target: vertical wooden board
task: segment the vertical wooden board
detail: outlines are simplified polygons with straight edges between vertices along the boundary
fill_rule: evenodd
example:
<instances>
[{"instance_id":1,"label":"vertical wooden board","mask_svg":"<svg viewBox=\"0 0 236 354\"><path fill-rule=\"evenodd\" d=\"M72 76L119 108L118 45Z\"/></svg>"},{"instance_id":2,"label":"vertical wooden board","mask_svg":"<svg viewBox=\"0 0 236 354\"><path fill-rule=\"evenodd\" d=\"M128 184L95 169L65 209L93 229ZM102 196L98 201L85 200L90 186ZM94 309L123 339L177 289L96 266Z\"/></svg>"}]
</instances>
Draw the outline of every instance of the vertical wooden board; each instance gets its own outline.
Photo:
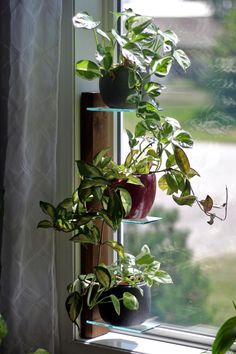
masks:
<instances>
[{"instance_id":1,"label":"vertical wooden board","mask_svg":"<svg viewBox=\"0 0 236 354\"><path fill-rule=\"evenodd\" d=\"M95 154L102 149L108 147L112 147L113 128L112 113L108 112L87 111L87 107L99 107L104 106L104 104L99 93L82 93L81 100L81 109L80 113L81 127L81 159L87 162L91 162ZM97 307L90 311L84 306L81 317L81 337L86 338L92 338L107 333L107 329L103 327L94 326L86 323L86 320L100 321L100 317L99 312ZM81 273L84 274L93 271L93 267L97 265L98 253L98 248L91 245L85 249L82 245L81 254ZM109 240L112 236L112 231L105 225L104 240ZM102 262L107 263L109 259L107 248L102 253Z\"/></svg>"}]
</instances>

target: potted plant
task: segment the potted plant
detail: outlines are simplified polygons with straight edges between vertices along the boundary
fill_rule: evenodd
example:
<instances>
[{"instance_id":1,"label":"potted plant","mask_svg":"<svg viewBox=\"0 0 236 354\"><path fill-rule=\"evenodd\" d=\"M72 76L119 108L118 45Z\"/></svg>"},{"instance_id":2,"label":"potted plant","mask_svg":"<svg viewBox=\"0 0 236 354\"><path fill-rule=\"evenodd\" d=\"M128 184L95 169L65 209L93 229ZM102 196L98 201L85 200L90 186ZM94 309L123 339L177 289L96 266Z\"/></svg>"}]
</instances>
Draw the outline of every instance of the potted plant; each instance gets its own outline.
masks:
<instances>
[{"instance_id":1,"label":"potted plant","mask_svg":"<svg viewBox=\"0 0 236 354\"><path fill-rule=\"evenodd\" d=\"M143 322L148 316L150 304L150 293L149 288L155 284L166 283L171 283L171 278L167 273L160 269L160 263L154 259L148 247L144 245L138 255L134 256L125 252L123 245L116 241L112 240L105 241L103 234L105 224L114 230L118 229L125 215L129 213L131 206L131 199L129 194L122 184L122 180L134 184L140 184L139 178L123 170L123 166L119 169L112 159L106 155L107 149L97 153L91 165L82 161L77 161L80 178L80 184L71 197L64 200L55 207L52 204L40 201L40 205L43 211L50 219L40 221L37 227L52 228L58 231L69 232L75 232L70 240L86 245L92 245L97 246L98 250L97 264L94 268L92 273L79 275L77 279L68 286L69 294L66 301L66 308L71 321L78 325L77 320L85 303L90 310L96 305L100 305L100 312L104 319L114 324L125 325L131 325ZM111 264L102 264L101 259L101 251L103 247L109 247L117 253L117 261ZM107 315L112 313L111 320ZM106 307L109 309L107 314Z\"/></svg>"},{"instance_id":2,"label":"potted plant","mask_svg":"<svg viewBox=\"0 0 236 354\"><path fill-rule=\"evenodd\" d=\"M158 188L170 195L175 203L181 206L197 204L200 208L209 218L208 223L213 224L215 219L225 220L227 216L228 192L226 187L226 201L220 206L215 206L212 199L208 194L204 199L200 199L195 193L191 184L192 178L200 175L192 166L185 150L193 147L194 142L189 132L183 130L180 124L176 119L168 117L161 117L156 111L151 118L141 118L137 124L134 133L127 130L128 141L130 150L127 155L123 164L119 165L107 156L104 159L108 164L100 163L104 173L112 182L115 186L122 187L122 193L126 193L127 200L130 205L130 211L122 216L125 218L134 219L145 218L152 206L156 195L156 176L159 175L157 183ZM220 208L224 209L224 213L223 217L218 216L214 210ZM107 152L107 149L103 149L97 156L101 156ZM147 103L145 108L148 112L149 107L149 103Z\"/></svg>"},{"instance_id":3,"label":"potted plant","mask_svg":"<svg viewBox=\"0 0 236 354\"><path fill-rule=\"evenodd\" d=\"M176 48L178 41L177 35L171 30L161 31L152 18L135 14L131 9L118 13L114 12L115 24L111 31L105 32L99 28L100 22L96 21L87 13L79 13L73 17L73 23L76 28L89 30L93 31L96 44L96 63L89 60L81 60L76 63L76 74L84 79L91 80L99 78L101 94L105 103L112 107L135 107L137 117L141 119L136 125L134 133L127 131L129 141L130 151L123 165L118 167L119 172L127 172L139 178L139 183L127 183L126 188L132 196L132 208L125 218L144 218L148 213L154 201L156 186L156 172L162 173L158 183L159 188L172 195L175 202L180 205L192 205L196 202L204 213L210 217L209 224L213 224L215 217L224 220L227 214L227 206L228 192L226 187L226 201L221 207L225 208L225 215L221 218L212 212L214 205L212 198L208 195L204 200L199 200L194 193L190 180L193 176L199 176L198 172L190 166L189 160L184 149L193 147L193 140L190 134L182 129L177 119L161 116L159 107L158 100L163 88L162 84L156 81L157 78L162 78L168 75L175 60L185 71L190 65L190 60L183 50ZM124 33L119 35L116 29L118 20L123 20ZM120 53L117 62L115 58L117 45ZM123 176L120 183L125 184ZM150 80L154 75L155 81Z\"/></svg>"},{"instance_id":4,"label":"potted plant","mask_svg":"<svg viewBox=\"0 0 236 354\"><path fill-rule=\"evenodd\" d=\"M172 195L175 202L180 205L192 205L195 201L210 218L209 223L213 223L215 217L220 218L210 211L213 206L212 200L208 195L205 200L199 201L192 189L190 179L198 174L191 166L183 148L192 146L192 138L188 133L183 131L175 119L166 118L162 123L157 119L149 125L147 120L143 120L137 126L134 134L128 131L130 150L123 164L119 165L107 154L109 149L99 151L90 164L81 160L77 161L77 165L80 178L80 184L71 197L65 199L56 206L46 202L40 202L40 206L43 211L51 219L39 221L38 227L49 228L68 233L75 232L70 239L83 245L95 245L98 249L97 264L94 268L92 273L79 275L77 279L68 286L69 295L66 302L66 306L70 319L75 323L85 303L91 310L96 304L100 306L101 313L105 320L108 320L104 308L112 306L114 312L110 323L123 325L122 317L126 319L125 325L138 322L137 315L134 311L140 306L140 310L143 315L139 321L143 321L148 314L150 293L148 287L161 283L171 283L171 278L167 273L159 269L160 265L154 258L146 245L143 246L139 254L135 256L126 253L123 246L119 242L111 240L105 241L103 237L103 232L105 224L115 231L119 228L123 218L128 217L132 209L132 188L145 188L140 178L152 172L154 176L160 172L161 176L158 182L159 188ZM101 264L101 251L102 247L109 247L117 253L118 257L117 262L110 264ZM126 308L131 316L119 316ZM141 298L144 293L145 299ZM111 309L107 313L112 313Z\"/></svg>"},{"instance_id":5,"label":"potted plant","mask_svg":"<svg viewBox=\"0 0 236 354\"><path fill-rule=\"evenodd\" d=\"M163 84L151 80L151 77L160 78L165 77L170 71L173 62L177 62L184 71L190 66L190 60L183 50L176 48L178 41L177 35L172 30L161 31L151 17L143 16L134 13L131 8L120 13L113 12L115 20L114 28L109 31L105 32L99 28L100 22L95 20L87 13L78 13L73 18L73 23L76 28L90 30L93 32L95 40L95 57L96 61L86 60L79 60L76 65L76 71L77 75L84 79L91 80L99 78L99 85L101 94L105 104L111 107L119 107L126 108L135 107L142 110L143 102L150 102L154 107L158 108L157 98L160 94L163 88ZM117 27L118 20L122 21L124 30L122 35L118 34ZM119 49L119 56L116 61L117 46Z\"/></svg>"}]
</instances>

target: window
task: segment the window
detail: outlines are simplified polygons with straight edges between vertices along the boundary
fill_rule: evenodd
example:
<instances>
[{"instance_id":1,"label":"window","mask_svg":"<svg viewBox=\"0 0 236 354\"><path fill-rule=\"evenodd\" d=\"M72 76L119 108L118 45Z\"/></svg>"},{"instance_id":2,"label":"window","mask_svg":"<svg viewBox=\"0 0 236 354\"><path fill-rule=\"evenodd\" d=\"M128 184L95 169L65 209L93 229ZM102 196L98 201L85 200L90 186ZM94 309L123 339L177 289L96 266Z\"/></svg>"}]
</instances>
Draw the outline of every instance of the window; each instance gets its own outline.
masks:
<instances>
[{"instance_id":1,"label":"window","mask_svg":"<svg viewBox=\"0 0 236 354\"><path fill-rule=\"evenodd\" d=\"M187 152L191 159L192 165L201 175L201 179L195 178L194 188L203 199L210 193L219 204L225 200L225 185L227 185L230 193L230 208L226 222L217 221L213 226L209 225L197 207L184 207L176 209L175 204L171 198L158 189L152 213L163 218L160 222L146 226L124 225L124 243L131 253L137 253L143 243L147 243L173 278L174 285L157 287L152 294L152 315L165 326L204 334L214 334L215 328L234 313L232 302L235 298L236 288L235 277L236 241L234 234L233 210L236 202L234 177L235 173L234 163L236 147L235 59L236 12L233 1L184 1L180 0L159 2L145 1L145 6L142 1L122 0L122 9L132 8L135 12L153 16L161 29L173 29L180 38L180 45L190 57L192 65L185 75L175 68L168 80L162 82L167 87L160 97L160 105L163 109L163 115L177 118L185 129L191 132L196 143L192 151ZM124 127L131 130L135 127L136 116L129 113L124 119Z\"/></svg>"},{"instance_id":2,"label":"window","mask_svg":"<svg viewBox=\"0 0 236 354\"><path fill-rule=\"evenodd\" d=\"M235 296L235 262L236 242L233 236L232 208L235 203L235 187L233 183L234 169L232 165L235 149L235 121L233 117L235 110L233 98L235 64L232 60L235 40L231 37L232 30L227 19L232 16L232 27L234 12L229 3L222 0L222 7L218 4L216 8L206 2L175 0L177 8L185 11L177 16L173 1L158 1L157 20L161 28L173 28L178 34L184 48L192 60L192 66L186 75L180 75L179 71L174 71L169 82L165 83L167 88L161 97L160 102L166 116L173 116L180 120L184 128L191 131L197 141L196 146L191 153L195 162L194 167L200 171L202 176L200 182L196 180L196 187L204 199L206 193L213 194L220 203L225 199L224 187L227 183L230 193L231 209L226 223L217 223L210 227L196 208L175 209L174 203L159 190L157 194L157 204L152 211L155 215L162 216L163 220L151 226L124 226L124 242L133 254L145 240L150 246L164 266L172 275L175 284L171 286L159 287L153 291L153 304L152 313L162 324L161 331L150 333L156 336L168 336L164 329L174 329L171 333L186 340L186 331L204 334L214 333L214 328L234 312L231 302ZM85 10L97 17L102 16L102 2L86 1L76 1L73 12ZM154 2L146 0L144 9L141 1L122 0L122 8L132 7L134 11L154 15ZM76 79L76 108L80 93L88 90L88 83ZM124 128L132 128L135 123L135 116L124 117ZM68 349L73 336L68 333L68 341L63 345L70 353L78 351L78 347L73 345L73 349ZM85 55L83 43L74 42L82 47L76 49L75 60ZM224 31L228 31L228 44L221 45ZM66 243L67 250L61 249L61 258L70 253L69 245ZM89 91L97 91L97 87L89 84ZM61 309L64 305L64 294L62 294ZM67 319L63 317L63 323L69 324ZM91 352L88 346L83 352ZM217 104L222 99L221 106ZM195 341L192 336L189 341ZM222 295L222 288L226 289ZM151 13L149 5L152 4ZM149 236L147 241L147 231Z\"/></svg>"}]
</instances>

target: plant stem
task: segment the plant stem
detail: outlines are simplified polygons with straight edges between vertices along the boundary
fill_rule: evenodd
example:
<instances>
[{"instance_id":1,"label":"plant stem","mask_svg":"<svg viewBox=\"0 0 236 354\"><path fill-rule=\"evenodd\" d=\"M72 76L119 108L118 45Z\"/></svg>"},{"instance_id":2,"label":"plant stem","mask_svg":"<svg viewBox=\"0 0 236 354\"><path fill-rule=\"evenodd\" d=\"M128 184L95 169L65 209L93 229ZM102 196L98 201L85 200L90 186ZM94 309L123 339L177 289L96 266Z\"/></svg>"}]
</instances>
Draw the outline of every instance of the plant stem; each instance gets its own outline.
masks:
<instances>
[{"instance_id":1,"label":"plant stem","mask_svg":"<svg viewBox=\"0 0 236 354\"><path fill-rule=\"evenodd\" d=\"M98 258L97 263L98 266L101 260L101 253L103 242L103 237L104 225L105 223L103 219L101 227L101 237L98 248L98 255L97 260Z\"/></svg>"},{"instance_id":2,"label":"plant stem","mask_svg":"<svg viewBox=\"0 0 236 354\"><path fill-rule=\"evenodd\" d=\"M148 147L153 145L153 142L149 143L143 150L143 151L140 151L140 152L136 158L132 161L131 162L128 167L129 169L133 164L134 166L140 157L144 152L146 149L147 151Z\"/></svg>"},{"instance_id":3,"label":"plant stem","mask_svg":"<svg viewBox=\"0 0 236 354\"><path fill-rule=\"evenodd\" d=\"M227 217L228 207L228 189L226 185L225 190L226 194L225 198L225 202L220 208L224 208L224 216L222 217L219 216L214 213L210 212L205 210L201 203L197 198L196 201L199 207L206 215L210 217L210 221L207 222L211 225L212 224L213 224L215 218L220 220L221 221L225 221ZM191 188L192 194L195 195L195 194L192 187ZM212 205L214 206L211 208L218 208L220 207Z\"/></svg>"},{"instance_id":4,"label":"plant stem","mask_svg":"<svg viewBox=\"0 0 236 354\"><path fill-rule=\"evenodd\" d=\"M94 28L93 31L95 40L96 46L97 47L99 43L97 34Z\"/></svg>"}]
</instances>

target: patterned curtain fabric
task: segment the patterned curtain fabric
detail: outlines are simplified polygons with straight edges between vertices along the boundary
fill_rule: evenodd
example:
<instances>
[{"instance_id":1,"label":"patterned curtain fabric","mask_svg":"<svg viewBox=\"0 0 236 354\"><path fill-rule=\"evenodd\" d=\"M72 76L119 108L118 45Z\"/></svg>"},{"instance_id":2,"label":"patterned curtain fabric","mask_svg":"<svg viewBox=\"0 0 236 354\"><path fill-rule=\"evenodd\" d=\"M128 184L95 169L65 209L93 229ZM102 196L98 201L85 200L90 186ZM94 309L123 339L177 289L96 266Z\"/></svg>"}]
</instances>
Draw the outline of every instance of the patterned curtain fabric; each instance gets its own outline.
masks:
<instances>
[{"instance_id":1,"label":"patterned curtain fabric","mask_svg":"<svg viewBox=\"0 0 236 354\"><path fill-rule=\"evenodd\" d=\"M57 299L56 295L54 245L54 237L48 232L37 230L36 226L42 215L39 206L39 200L46 200L55 201L56 179L56 157L58 114L57 110L60 48L60 40L62 8L62 0L1 0L0 9L0 39L1 53L0 68L1 84L0 88L1 108L1 130L0 189L4 189L4 212L1 242L1 278L0 311L7 321L9 333L1 349L1 353L14 354L25 354L39 347L47 349L51 354L58 353Z\"/></svg>"}]
</instances>

